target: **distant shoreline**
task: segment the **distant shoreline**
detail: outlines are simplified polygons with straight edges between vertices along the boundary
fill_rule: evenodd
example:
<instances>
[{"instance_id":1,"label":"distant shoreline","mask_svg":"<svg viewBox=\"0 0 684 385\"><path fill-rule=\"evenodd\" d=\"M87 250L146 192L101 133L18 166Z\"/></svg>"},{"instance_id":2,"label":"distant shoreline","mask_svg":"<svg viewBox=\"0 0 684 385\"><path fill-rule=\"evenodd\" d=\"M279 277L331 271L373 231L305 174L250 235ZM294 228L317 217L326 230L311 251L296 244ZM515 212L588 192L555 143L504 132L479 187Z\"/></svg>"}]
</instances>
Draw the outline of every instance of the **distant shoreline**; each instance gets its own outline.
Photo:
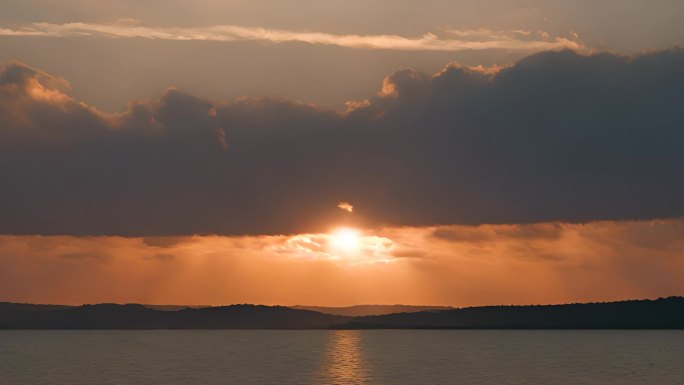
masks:
<instances>
[{"instance_id":1,"label":"distant shoreline","mask_svg":"<svg viewBox=\"0 0 684 385\"><path fill-rule=\"evenodd\" d=\"M317 311L301 307L250 305L237 305L201 308L181 307L175 309L173 305L163 305L162 311L158 305L125 304L103 304L76 306L22 304L0 302L0 330L362 330L394 330L398 329L453 330L684 330L684 297L670 297L653 300L637 300L613 302L555 305L534 305L492 306L461 308L436 308L428 310L401 305L368 305L353 308L357 311L372 311L374 306L385 313L374 315L350 316L338 314L348 308L334 308L316 307ZM408 311L389 313L392 309Z\"/></svg>"}]
</instances>

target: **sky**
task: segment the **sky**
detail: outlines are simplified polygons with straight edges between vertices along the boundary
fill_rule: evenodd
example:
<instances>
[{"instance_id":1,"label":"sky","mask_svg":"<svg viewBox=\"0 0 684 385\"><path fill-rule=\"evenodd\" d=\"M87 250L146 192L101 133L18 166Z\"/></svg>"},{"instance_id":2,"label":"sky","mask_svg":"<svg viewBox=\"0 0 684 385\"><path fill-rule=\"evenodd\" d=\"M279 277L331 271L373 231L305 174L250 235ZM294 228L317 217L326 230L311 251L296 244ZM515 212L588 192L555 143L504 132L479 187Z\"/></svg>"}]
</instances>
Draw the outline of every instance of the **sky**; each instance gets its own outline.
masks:
<instances>
[{"instance_id":1,"label":"sky","mask_svg":"<svg viewBox=\"0 0 684 385\"><path fill-rule=\"evenodd\" d=\"M0 193L0 301L78 304L101 302L212 305L239 303L340 306L360 304L474 305L582 302L682 295L684 267L683 127L684 49L683 3L679 1L608 0L604 1L367 1L96 1L5 0L0 18L0 177L4 187Z\"/></svg>"}]
</instances>

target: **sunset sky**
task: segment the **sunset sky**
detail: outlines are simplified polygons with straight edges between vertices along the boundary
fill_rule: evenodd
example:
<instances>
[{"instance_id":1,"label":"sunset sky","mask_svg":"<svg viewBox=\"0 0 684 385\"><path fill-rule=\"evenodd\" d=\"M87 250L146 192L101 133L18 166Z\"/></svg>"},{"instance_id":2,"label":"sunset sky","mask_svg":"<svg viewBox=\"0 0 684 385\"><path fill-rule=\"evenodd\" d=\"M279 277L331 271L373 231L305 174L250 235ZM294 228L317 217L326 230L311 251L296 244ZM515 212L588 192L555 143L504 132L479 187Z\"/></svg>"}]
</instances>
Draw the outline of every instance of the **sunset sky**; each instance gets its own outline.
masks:
<instances>
[{"instance_id":1,"label":"sunset sky","mask_svg":"<svg viewBox=\"0 0 684 385\"><path fill-rule=\"evenodd\" d=\"M260 0L137 1L71 0L2 0L0 24L0 301L76 304L101 302L206 305L245 303L339 306L360 304L473 305L581 302L684 295L684 49L684 2L677 0L421 0L274 1Z\"/></svg>"}]
</instances>

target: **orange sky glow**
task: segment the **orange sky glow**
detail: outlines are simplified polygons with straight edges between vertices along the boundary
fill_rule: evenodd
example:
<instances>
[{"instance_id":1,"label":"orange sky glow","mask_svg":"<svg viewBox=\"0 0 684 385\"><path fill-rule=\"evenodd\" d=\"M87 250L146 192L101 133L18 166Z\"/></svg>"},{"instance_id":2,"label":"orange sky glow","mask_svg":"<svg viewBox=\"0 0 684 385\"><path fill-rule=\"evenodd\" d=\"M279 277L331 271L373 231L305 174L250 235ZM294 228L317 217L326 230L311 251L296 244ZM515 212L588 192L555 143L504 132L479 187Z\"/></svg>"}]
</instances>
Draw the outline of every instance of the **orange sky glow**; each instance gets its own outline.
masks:
<instances>
[{"instance_id":1,"label":"orange sky glow","mask_svg":"<svg viewBox=\"0 0 684 385\"><path fill-rule=\"evenodd\" d=\"M134 302L160 304L220 305L238 303L341 306L367 303L465 306L493 304L553 303L659 297L681 293L684 289L684 222L680 220L663 221L613 221L584 224L547 223L524 225L453 226L367 230L343 228L320 234L246 237L202 236L137 238L129 237L0 236L0 300L25 302L74 304L104 302Z\"/></svg>"}]
</instances>

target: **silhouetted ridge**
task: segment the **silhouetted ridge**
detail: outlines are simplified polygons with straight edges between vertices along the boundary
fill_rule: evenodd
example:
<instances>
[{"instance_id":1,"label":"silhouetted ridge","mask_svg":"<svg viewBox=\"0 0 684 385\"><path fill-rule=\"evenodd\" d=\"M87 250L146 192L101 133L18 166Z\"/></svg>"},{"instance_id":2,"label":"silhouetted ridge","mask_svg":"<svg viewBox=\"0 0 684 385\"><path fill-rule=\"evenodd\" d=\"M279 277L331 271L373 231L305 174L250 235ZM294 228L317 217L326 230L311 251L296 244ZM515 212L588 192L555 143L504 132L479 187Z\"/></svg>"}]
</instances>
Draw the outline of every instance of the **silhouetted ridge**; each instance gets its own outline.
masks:
<instances>
[{"instance_id":1,"label":"silhouetted ridge","mask_svg":"<svg viewBox=\"0 0 684 385\"><path fill-rule=\"evenodd\" d=\"M237 305L201 308L185 308L178 310L157 310L140 304L101 304L73 307L54 305L39 305L0 303L0 329L320 329L337 328L360 329L395 328L456 329L684 329L684 297L672 297L653 300L643 300L603 303L520 306L492 306L359 317L338 316L314 311L277 306L249 305Z\"/></svg>"},{"instance_id":2,"label":"silhouetted ridge","mask_svg":"<svg viewBox=\"0 0 684 385\"><path fill-rule=\"evenodd\" d=\"M0 302L0 312L7 311L33 311L56 310L61 310L75 307L74 306L60 305L38 304L17 303L5 302Z\"/></svg>"},{"instance_id":3,"label":"silhouetted ridge","mask_svg":"<svg viewBox=\"0 0 684 385\"><path fill-rule=\"evenodd\" d=\"M340 317L306 310L299 310L286 307L276 306L250 305L234 305L222 307L214 307L195 309L187 308L177 312L182 321L183 327L197 329L220 329L224 328L239 329L319 329L326 328L342 320Z\"/></svg>"},{"instance_id":4,"label":"silhouetted ridge","mask_svg":"<svg viewBox=\"0 0 684 385\"><path fill-rule=\"evenodd\" d=\"M322 313L335 315L356 317L374 315L381 315L398 313L419 312L423 311L444 310L453 309L452 307L444 306L428 306L398 305L359 305L344 307L305 306L291 306L291 308L297 309L310 310Z\"/></svg>"},{"instance_id":5,"label":"silhouetted ridge","mask_svg":"<svg viewBox=\"0 0 684 385\"><path fill-rule=\"evenodd\" d=\"M185 308L177 311L157 310L138 304L99 304L95 305L86 305L70 308L45 311L0 310L0 329L321 329L350 320L341 317L309 311L277 306L273 307L256 305L236 305L221 307L195 308Z\"/></svg>"},{"instance_id":6,"label":"silhouetted ridge","mask_svg":"<svg viewBox=\"0 0 684 385\"><path fill-rule=\"evenodd\" d=\"M555 305L507 306L493 306L465 308L452 310L397 314L377 316L359 317L349 323L339 326L343 328L445 328L468 329L680 329L684 328L684 297L672 297L653 300L642 300L602 303Z\"/></svg>"}]
</instances>

